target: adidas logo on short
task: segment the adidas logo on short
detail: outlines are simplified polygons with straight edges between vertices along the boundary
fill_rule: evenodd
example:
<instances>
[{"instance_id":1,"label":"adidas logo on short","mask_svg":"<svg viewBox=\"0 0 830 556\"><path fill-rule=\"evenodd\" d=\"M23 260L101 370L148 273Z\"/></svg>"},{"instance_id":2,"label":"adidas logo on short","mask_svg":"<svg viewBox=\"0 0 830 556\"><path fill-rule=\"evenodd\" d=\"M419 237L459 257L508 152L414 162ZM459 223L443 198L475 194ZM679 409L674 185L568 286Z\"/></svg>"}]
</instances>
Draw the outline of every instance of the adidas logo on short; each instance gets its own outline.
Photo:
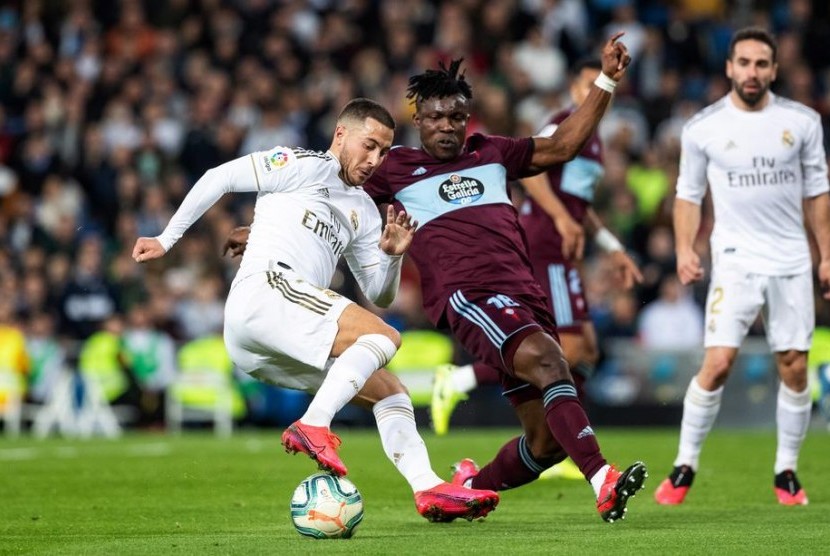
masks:
<instances>
[{"instance_id":1,"label":"adidas logo on short","mask_svg":"<svg viewBox=\"0 0 830 556\"><path fill-rule=\"evenodd\" d=\"M587 427L583 428L577 436L577 439L581 439L589 436L596 435L591 427L592 426L585 426Z\"/></svg>"}]
</instances>

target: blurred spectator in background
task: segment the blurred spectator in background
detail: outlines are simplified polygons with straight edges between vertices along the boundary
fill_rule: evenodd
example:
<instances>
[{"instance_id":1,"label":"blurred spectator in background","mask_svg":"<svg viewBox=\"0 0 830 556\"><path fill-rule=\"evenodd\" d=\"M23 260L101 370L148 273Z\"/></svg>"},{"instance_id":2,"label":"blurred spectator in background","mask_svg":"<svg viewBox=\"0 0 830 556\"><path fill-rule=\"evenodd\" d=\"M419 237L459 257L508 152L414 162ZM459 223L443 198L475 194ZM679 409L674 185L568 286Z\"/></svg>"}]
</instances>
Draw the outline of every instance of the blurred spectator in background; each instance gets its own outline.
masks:
<instances>
[{"instance_id":1,"label":"blurred spectator in background","mask_svg":"<svg viewBox=\"0 0 830 556\"><path fill-rule=\"evenodd\" d=\"M647 304L640 313L637 328L637 335L642 346L648 349L663 350L678 350L697 348L703 340L704 317L702 308L695 303L687 287L683 286L674 274L668 274L660 281L658 298Z\"/></svg>"},{"instance_id":2,"label":"blurred spectator in background","mask_svg":"<svg viewBox=\"0 0 830 556\"><path fill-rule=\"evenodd\" d=\"M140 389L139 405L139 423L146 425L162 425L164 416L164 405L166 390L174 379L176 372L176 347L171 337L164 332L153 329L150 311L144 305L136 305L129 311L127 325L123 335L123 345L130 370Z\"/></svg>"}]
</instances>

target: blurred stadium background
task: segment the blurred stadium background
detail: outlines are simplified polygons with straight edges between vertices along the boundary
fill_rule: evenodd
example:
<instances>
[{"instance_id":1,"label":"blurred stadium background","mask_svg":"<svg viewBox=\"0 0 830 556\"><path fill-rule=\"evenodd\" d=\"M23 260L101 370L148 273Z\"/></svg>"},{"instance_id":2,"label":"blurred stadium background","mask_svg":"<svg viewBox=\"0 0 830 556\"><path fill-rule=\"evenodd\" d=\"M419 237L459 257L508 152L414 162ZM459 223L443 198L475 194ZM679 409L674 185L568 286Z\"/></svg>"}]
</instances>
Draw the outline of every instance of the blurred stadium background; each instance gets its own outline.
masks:
<instances>
[{"instance_id":1,"label":"blurred stadium background","mask_svg":"<svg viewBox=\"0 0 830 556\"><path fill-rule=\"evenodd\" d=\"M671 2L620 0L144 0L18 0L0 6L0 406L7 433L119 434L120 426L156 429L187 421L190 409L206 410L221 434L236 426L285 424L302 412L308 397L258 384L235 373L221 342L223 301L239 261L220 253L228 231L251 220L253 197L227 196L161 261L141 267L129 258L135 237L158 235L187 191L205 170L248 152L281 144L326 149L335 113L352 96L369 96L387 105L400 123L395 142L416 146L404 93L408 76L449 58L462 57L475 94L472 129L507 135L532 135L548 112L566 104L566 72L570 63L597 50L611 32L621 30L634 61L599 129L606 146L606 171L597 202L598 212L643 266L646 282L631 293L620 291L602 255L589 251L586 263L587 290L604 357L591 389L590 410L596 423L622 425L677 424L684 390L701 357L702 305L706 284L686 291L675 282L671 212L682 125L694 112L728 92L723 65L732 31L749 23L771 28L780 39L779 76L773 90L817 109L830 124L830 26L827 2L803 0L678 0ZM741 426L773 426L776 377L758 323L735 370L721 422ZM414 269L406 266L398 300L380 315L406 334L427 330ZM456 425L501 425L513 423L508 406L486 388L457 411ZM810 363L817 370L830 356L830 305L818 302L816 347ZM409 373L415 395L428 391L430 362L397 364ZM362 299L347 271L342 271L332 286L353 299ZM699 251L707 254L711 212L706 210ZM370 424L371 416L345 410L342 422ZM441 358L467 363L467 356L453 345ZM433 335L425 341L439 351L447 340Z\"/></svg>"}]
</instances>

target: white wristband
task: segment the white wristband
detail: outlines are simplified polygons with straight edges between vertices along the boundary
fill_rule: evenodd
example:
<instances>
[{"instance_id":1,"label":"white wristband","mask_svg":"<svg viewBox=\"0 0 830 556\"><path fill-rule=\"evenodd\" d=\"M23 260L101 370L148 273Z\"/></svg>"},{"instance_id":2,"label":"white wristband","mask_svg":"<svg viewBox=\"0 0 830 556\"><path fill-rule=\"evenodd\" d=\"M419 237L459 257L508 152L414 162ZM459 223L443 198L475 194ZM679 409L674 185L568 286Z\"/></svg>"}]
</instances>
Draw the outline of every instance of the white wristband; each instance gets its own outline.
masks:
<instances>
[{"instance_id":1,"label":"white wristband","mask_svg":"<svg viewBox=\"0 0 830 556\"><path fill-rule=\"evenodd\" d=\"M595 79L594 84L601 89L609 93L613 94L614 91L617 85L617 82L603 73L604 72L600 72L597 78Z\"/></svg>"},{"instance_id":2,"label":"white wristband","mask_svg":"<svg viewBox=\"0 0 830 556\"><path fill-rule=\"evenodd\" d=\"M606 228L602 228L597 231L594 237L595 244L603 250L604 252L609 253L620 251L624 251L624 245Z\"/></svg>"}]
</instances>

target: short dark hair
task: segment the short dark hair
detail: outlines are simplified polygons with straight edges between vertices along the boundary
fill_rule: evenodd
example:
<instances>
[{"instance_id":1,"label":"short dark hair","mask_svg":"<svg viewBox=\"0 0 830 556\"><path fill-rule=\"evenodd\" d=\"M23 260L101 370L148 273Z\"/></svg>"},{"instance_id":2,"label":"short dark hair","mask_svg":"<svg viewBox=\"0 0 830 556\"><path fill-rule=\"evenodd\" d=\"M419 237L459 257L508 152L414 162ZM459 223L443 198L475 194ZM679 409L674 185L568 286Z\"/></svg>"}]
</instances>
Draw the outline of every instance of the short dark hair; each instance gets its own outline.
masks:
<instances>
[{"instance_id":1,"label":"short dark hair","mask_svg":"<svg viewBox=\"0 0 830 556\"><path fill-rule=\"evenodd\" d=\"M573 77L579 76L579 75L583 70L588 69L602 71L602 63L599 58L591 57L585 57L580 59L571 67L570 72Z\"/></svg>"},{"instance_id":2,"label":"short dark hair","mask_svg":"<svg viewBox=\"0 0 830 556\"><path fill-rule=\"evenodd\" d=\"M423 73L410 77L406 97L417 104L428 98L442 98L460 94L469 100L473 95L471 85L467 82L463 71L459 76L459 69L464 58L452 60L448 68L443 62L439 62L439 70L429 69Z\"/></svg>"},{"instance_id":3,"label":"short dark hair","mask_svg":"<svg viewBox=\"0 0 830 556\"><path fill-rule=\"evenodd\" d=\"M735 51L735 47L738 42L749 40L755 40L766 44L772 49L772 61L776 63L778 45L776 40L772 33L760 27L746 27L735 32L729 44L729 60L733 58Z\"/></svg>"},{"instance_id":4,"label":"short dark hair","mask_svg":"<svg viewBox=\"0 0 830 556\"><path fill-rule=\"evenodd\" d=\"M337 122L347 119L362 122L369 118L375 119L383 125L395 131L395 122L388 110L379 103L373 100L366 98L355 98L347 103L343 108L337 118Z\"/></svg>"}]
</instances>

